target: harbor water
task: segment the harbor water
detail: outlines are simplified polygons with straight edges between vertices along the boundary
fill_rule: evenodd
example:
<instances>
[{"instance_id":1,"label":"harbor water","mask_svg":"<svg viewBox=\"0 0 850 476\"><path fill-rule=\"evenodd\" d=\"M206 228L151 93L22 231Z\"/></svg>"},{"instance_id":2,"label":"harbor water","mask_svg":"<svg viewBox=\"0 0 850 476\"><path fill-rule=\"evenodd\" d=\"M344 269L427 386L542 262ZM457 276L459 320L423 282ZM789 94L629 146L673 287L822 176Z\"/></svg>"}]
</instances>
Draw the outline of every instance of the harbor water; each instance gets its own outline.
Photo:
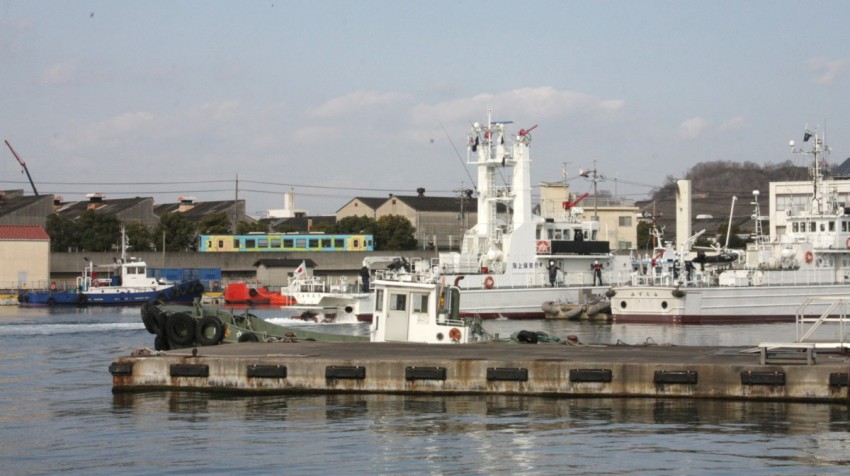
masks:
<instances>
[{"instance_id":1,"label":"harbor water","mask_svg":"<svg viewBox=\"0 0 850 476\"><path fill-rule=\"evenodd\" d=\"M378 395L233 396L172 392L112 395L108 367L113 359L140 347L153 347L153 338L142 325L138 308L34 309L0 306L0 345L4 354L0 364L0 474L18 475L57 473L84 474L567 474L845 474L850 468L850 414L846 405L639 399L580 399L491 396L414 397ZM504 337L520 330L542 331L557 337L576 336L582 343L737 346L794 339L794 324L711 326L642 325L559 321L496 321L484 321L486 330ZM368 323L320 324L290 320L280 308L253 311L280 324L302 325L329 332L367 335Z\"/></svg>"}]
</instances>

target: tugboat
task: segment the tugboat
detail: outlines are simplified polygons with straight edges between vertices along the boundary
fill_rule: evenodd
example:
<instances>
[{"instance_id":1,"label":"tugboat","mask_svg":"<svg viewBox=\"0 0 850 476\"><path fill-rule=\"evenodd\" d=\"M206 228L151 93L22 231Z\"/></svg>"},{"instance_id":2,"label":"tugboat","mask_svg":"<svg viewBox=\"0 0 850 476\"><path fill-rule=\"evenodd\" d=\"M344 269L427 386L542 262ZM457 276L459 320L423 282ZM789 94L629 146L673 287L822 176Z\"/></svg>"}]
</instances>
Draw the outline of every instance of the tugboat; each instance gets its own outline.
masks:
<instances>
[{"instance_id":1,"label":"tugboat","mask_svg":"<svg viewBox=\"0 0 850 476\"><path fill-rule=\"evenodd\" d=\"M493 340L482 328L480 319L460 317L461 290L455 286L446 286L444 282L422 281L412 277L406 280L379 280L374 282L373 304L374 312L369 337L340 335L309 331L299 327L284 327L266 321L246 311L238 314L216 307L199 305L183 306L151 302L142 306L141 317L146 329L155 336L154 344L155 350L167 350L224 344L255 342L341 341L404 342L439 344L468 344Z\"/></svg>"},{"instance_id":2,"label":"tugboat","mask_svg":"<svg viewBox=\"0 0 850 476\"><path fill-rule=\"evenodd\" d=\"M59 289L54 283L46 290L20 291L17 298L20 306L64 306L139 305L150 301L191 303L202 295L204 291L203 284L197 279L182 281L178 283L169 283L161 282L147 275L147 266L145 262L132 257L127 260L125 246L122 246L122 257L114 259L114 263L107 265L97 265L88 258L83 258L88 262L81 275L77 277L75 288ZM126 242L122 229L122 243Z\"/></svg>"}]
</instances>

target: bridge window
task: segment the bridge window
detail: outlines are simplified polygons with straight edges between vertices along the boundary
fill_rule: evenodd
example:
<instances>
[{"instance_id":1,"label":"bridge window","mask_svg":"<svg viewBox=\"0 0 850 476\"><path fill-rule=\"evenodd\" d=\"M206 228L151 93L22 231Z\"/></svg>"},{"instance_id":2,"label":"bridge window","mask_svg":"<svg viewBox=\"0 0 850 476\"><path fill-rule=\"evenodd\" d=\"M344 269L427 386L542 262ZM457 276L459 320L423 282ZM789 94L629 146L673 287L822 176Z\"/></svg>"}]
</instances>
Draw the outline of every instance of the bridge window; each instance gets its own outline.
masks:
<instances>
[{"instance_id":1,"label":"bridge window","mask_svg":"<svg viewBox=\"0 0 850 476\"><path fill-rule=\"evenodd\" d=\"M428 304L429 296L425 294L415 294L411 296L412 300L413 311L419 313L428 313Z\"/></svg>"},{"instance_id":2,"label":"bridge window","mask_svg":"<svg viewBox=\"0 0 850 476\"><path fill-rule=\"evenodd\" d=\"M390 310L399 311L406 311L406 300L407 296L404 294L390 294Z\"/></svg>"},{"instance_id":3,"label":"bridge window","mask_svg":"<svg viewBox=\"0 0 850 476\"><path fill-rule=\"evenodd\" d=\"M829 230L830 232L834 232L835 230L835 223L833 222L829 222Z\"/></svg>"},{"instance_id":4,"label":"bridge window","mask_svg":"<svg viewBox=\"0 0 850 476\"><path fill-rule=\"evenodd\" d=\"M817 231L816 224L815 222L809 222L809 231L811 232L815 232Z\"/></svg>"},{"instance_id":5,"label":"bridge window","mask_svg":"<svg viewBox=\"0 0 850 476\"><path fill-rule=\"evenodd\" d=\"M379 289L374 292L376 292L375 301L375 311L383 311L383 297L384 291L383 289Z\"/></svg>"},{"instance_id":6,"label":"bridge window","mask_svg":"<svg viewBox=\"0 0 850 476\"><path fill-rule=\"evenodd\" d=\"M794 233L798 233L799 231L799 224L796 222L794 222L792 226L792 230Z\"/></svg>"}]
</instances>

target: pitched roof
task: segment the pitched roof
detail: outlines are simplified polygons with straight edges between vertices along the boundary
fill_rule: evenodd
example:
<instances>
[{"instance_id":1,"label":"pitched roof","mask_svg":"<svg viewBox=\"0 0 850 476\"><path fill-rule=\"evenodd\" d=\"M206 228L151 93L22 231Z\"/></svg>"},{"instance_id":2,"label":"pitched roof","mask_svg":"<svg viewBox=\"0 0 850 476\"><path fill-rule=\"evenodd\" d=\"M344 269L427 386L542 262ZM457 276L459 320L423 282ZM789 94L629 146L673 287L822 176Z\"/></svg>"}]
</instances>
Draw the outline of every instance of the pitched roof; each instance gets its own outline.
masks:
<instances>
[{"instance_id":1,"label":"pitched roof","mask_svg":"<svg viewBox=\"0 0 850 476\"><path fill-rule=\"evenodd\" d=\"M124 198L104 200L100 202L95 210L97 213L114 214L118 214L133 207L146 200L153 201L151 197L135 197L131 198ZM64 205L56 212L62 216L69 219L75 219L88 210L92 202L89 200L83 201L71 202Z\"/></svg>"},{"instance_id":2,"label":"pitched roof","mask_svg":"<svg viewBox=\"0 0 850 476\"><path fill-rule=\"evenodd\" d=\"M0 225L0 240L18 241L27 240L48 240L51 238L41 226L33 225Z\"/></svg>"},{"instance_id":3,"label":"pitched roof","mask_svg":"<svg viewBox=\"0 0 850 476\"><path fill-rule=\"evenodd\" d=\"M7 215L26 208L38 202L47 198L48 196L44 195L34 196L35 195L25 196L17 195L13 196L5 195L3 199L0 199L0 216Z\"/></svg>"},{"instance_id":4,"label":"pitched roof","mask_svg":"<svg viewBox=\"0 0 850 476\"><path fill-rule=\"evenodd\" d=\"M197 220L214 213L225 212L238 205L239 200L228 200L224 201L204 201L194 202L191 209L182 212L184 216L192 220ZM169 203L154 206L154 214L161 216L165 213L170 213L179 211L181 203Z\"/></svg>"},{"instance_id":5,"label":"pitched roof","mask_svg":"<svg viewBox=\"0 0 850 476\"><path fill-rule=\"evenodd\" d=\"M419 211L442 212L460 212L460 199L456 197L417 196L395 196L391 197L401 201L408 205L412 208ZM465 208L467 212L473 213L477 212L477 199L467 199ZM505 205L499 204L497 208L500 212L505 211Z\"/></svg>"}]
</instances>

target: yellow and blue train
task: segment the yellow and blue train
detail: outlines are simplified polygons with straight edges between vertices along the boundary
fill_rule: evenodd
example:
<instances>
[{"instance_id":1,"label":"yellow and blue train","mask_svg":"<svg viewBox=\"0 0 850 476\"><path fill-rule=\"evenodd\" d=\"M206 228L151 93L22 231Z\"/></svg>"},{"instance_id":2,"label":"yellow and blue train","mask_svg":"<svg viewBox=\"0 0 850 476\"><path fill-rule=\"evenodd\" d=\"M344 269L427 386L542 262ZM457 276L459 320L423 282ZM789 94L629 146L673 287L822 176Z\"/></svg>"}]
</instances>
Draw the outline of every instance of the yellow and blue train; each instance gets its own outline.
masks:
<instances>
[{"instance_id":1,"label":"yellow and blue train","mask_svg":"<svg viewBox=\"0 0 850 476\"><path fill-rule=\"evenodd\" d=\"M198 250L202 252L276 252L299 251L319 251L323 252L344 251L374 251L374 240L373 235L363 234L358 235L348 234L329 234L307 233L303 234L289 233L280 233L260 234L253 233L241 235L200 235Z\"/></svg>"}]
</instances>

